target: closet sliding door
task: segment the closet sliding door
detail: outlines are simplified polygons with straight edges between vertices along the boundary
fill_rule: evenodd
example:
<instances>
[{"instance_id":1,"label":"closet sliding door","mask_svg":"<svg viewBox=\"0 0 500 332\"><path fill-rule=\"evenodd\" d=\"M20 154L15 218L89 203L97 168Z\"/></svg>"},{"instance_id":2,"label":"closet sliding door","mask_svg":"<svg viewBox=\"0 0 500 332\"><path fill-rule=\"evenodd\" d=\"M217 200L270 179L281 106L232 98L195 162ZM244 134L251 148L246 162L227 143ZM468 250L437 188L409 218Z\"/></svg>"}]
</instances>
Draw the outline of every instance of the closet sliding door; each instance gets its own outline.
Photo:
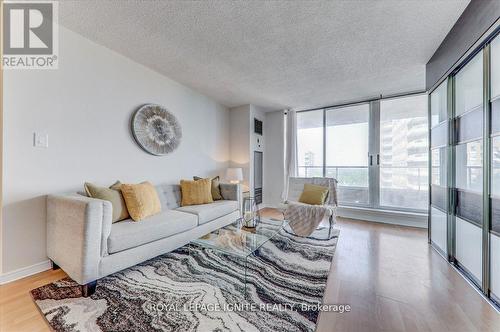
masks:
<instances>
[{"instance_id":1,"label":"closet sliding door","mask_svg":"<svg viewBox=\"0 0 500 332\"><path fill-rule=\"evenodd\" d=\"M449 127L447 91L448 91L448 83L446 79L440 86L431 93L430 98L430 109L431 145L430 161L431 167L431 186L430 223L430 237L432 244L440 250L445 256L449 253L447 247L448 219L449 212L448 205L448 193L449 189L447 181L448 175L448 145Z\"/></svg>"},{"instance_id":2,"label":"closet sliding door","mask_svg":"<svg viewBox=\"0 0 500 332\"><path fill-rule=\"evenodd\" d=\"M430 167L431 177L429 238L434 248L447 256L450 261L487 296L500 307L500 37L497 32L497 37L491 37L477 52L462 64L439 86L431 92L429 100L430 108Z\"/></svg>"},{"instance_id":3,"label":"closet sliding door","mask_svg":"<svg viewBox=\"0 0 500 332\"><path fill-rule=\"evenodd\" d=\"M491 88L490 92L491 100L491 167L491 193L490 197L491 215L490 242L490 297L500 305L500 37L496 37L490 45L491 73Z\"/></svg>"},{"instance_id":4,"label":"closet sliding door","mask_svg":"<svg viewBox=\"0 0 500 332\"><path fill-rule=\"evenodd\" d=\"M455 258L457 265L480 287L482 282L483 201L483 72L483 52L481 51L455 75L455 148L455 163L454 167L455 179Z\"/></svg>"}]
</instances>

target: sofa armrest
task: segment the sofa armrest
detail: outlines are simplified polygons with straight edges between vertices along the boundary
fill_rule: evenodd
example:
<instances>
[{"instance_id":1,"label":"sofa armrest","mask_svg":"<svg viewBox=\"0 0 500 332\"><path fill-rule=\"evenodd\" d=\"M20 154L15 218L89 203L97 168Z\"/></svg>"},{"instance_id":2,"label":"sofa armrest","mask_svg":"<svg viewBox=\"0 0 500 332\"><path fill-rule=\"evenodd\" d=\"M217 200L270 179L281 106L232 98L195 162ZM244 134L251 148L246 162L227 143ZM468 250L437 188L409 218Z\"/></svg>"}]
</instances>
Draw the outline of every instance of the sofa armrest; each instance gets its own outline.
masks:
<instances>
[{"instance_id":1,"label":"sofa armrest","mask_svg":"<svg viewBox=\"0 0 500 332\"><path fill-rule=\"evenodd\" d=\"M220 183L220 187L222 196L225 200L231 200L238 201L239 203L240 210L241 210L242 202L242 195L241 186L240 184L224 183Z\"/></svg>"},{"instance_id":2,"label":"sofa armrest","mask_svg":"<svg viewBox=\"0 0 500 332\"><path fill-rule=\"evenodd\" d=\"M48 195L47 200L47 256L58 265L74 280L82 285L89 283L99 278L99 264L102 257L107 254L107 240L111 231L112 215L112 207L111 202L78 195Z\"/></svg>"}]
</instances>

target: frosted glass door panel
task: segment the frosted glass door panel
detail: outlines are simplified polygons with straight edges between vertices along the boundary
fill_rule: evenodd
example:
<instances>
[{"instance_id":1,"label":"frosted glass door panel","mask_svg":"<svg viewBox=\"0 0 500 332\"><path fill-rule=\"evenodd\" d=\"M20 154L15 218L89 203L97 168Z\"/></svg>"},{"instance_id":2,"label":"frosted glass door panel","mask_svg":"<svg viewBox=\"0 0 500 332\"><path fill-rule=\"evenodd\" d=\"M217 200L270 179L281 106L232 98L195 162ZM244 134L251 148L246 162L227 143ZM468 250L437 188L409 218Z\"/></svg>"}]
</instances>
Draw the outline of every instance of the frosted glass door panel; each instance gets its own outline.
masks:
<instances>
[{"instance_id":1,"label":"frosted glass door panel","mask_svg":"<svg viewBox=\"0 0 500 332\"><path fill-rule=\"evenodd\" d=\"M476 282L480 282L482 279L482 229L458 217L456 219L456 257L461 266L462 266L477 279Z\"/></svg>"},{"instance_id":2,"label":"frosted glass door panel","mask_svg":"<svg viewBox=\"0 0 500 332\"><path fill-rule=\"evenodd\" d=\"M500 237L494 234L490 234L491 246L491 255L490 278L491 283L490 288L496 297L496 298L500 298Z\"/></svg>"},{"instance_id":3,"label":"frosted glass door panel","mask_svg":"<svg viewBox=\"0 0 500 332\"><path fill-rule=\"evenodd\" d=\"M491 113L491 132L493 136L491 142L492 147L491 164L491 219L490 242L490 289L493 297L496 301L500 301L500 37L496 37L491 44Z\"/></svg>"},{"instance_id":4,"label":"frosted glass door panel","mask_svg":"<svg viewBox=\"0 0 500 332\"><path fill-rule=\"evenodd\" d=\"M447 81L445 80L442 84L437 87L431 94L431 127L434 127L447 119Z\"/></svg>"},{"instance_id":5,"label":"frosted glass door panel","mask_svg":"<svg viewBox=\"0 0 500 332\"><path fill-rule=\"evenodd\" d=\"M431 238L432 242L436 245L445 253L447 253L447 214L433 207L431 209Z\"/></svg>"},{"instance_id":6,"label":"frosted glass door panel","mask_svg":"<svg viewBox=\"0 0 500 332\"><path fill-rule=\"evenodd\" d=\"M446 170L447 165L446 148L438 148L431 150L431 163L432 167L431 182L432 185L437 185L442 187L446 187L447 175L447 168Z\"/></svg>"},{"instance_id":7,"label":"frosted glass door panel","mask_svg":"<svg viewBox=\"0 0 500 332\"><path fill-rule=\"evenodd\" d=\"M456 187L463 190L476 192L481 194L483 187L483 170L482 166L483 160L483 145L481 140L468 143L462 144L456 146Z\"/></svg>"},{"instance_id":8,"label":"frosted glass door panel","mask_svg":"<svg viewBox=\"0 0 500 332\"><path fill-rule=\"evenodd\" d=\"M496 99L496 98L500 97L500 37L496 37L491 44L491 95L492 99Z\"/></svg>"},{"instance_id":9,"label":"frosted glass door panel","mask_svg":"<svg viewBox=\"0 0 500 332\"><path fill-rule=\"evenodd\" d=\"M460 71L455 78L455 113L457 117L467 112L482 106L483 94L483 52L481 51L463 68Z\"/></svg>"},{"instance_id":10,"label":"frosted glass door panel","mask_svg":"<svg viewBox=\"0 0 500 332\"><path fill-rule=\"evenodd\" d=\"M497 197L495 198L500 198L500 136L492 137L492 169L491 180L492 184L491 188L492 196Z\"/></svg>"}]
</instances>

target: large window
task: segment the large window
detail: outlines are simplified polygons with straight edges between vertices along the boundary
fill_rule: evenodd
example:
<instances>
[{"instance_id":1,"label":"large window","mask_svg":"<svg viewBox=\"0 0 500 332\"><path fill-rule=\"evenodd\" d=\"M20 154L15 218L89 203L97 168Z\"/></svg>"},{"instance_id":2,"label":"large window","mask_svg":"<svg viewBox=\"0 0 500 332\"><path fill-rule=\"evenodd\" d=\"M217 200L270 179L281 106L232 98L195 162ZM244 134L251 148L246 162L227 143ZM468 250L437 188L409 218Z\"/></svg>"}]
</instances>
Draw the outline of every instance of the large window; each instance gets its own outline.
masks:
<instances>
[{"instance_id":1,"label":"large window","mask_svg":"<svg viewBox=\"0 0 500 332\"><path fill-rule=\"evenodd\" d=\"M379 100L367 103L309 111L299 112L297 118L298 140L298 164L299 176L323 176L336 178L338 182L339 204L377 208L421 211L427 210L428 194L428 138L427 95L413 95L395 99Z\"/></svg>"},{"instance_id":2,"label":"large window","mask_svg":"<svg viewBox=\"0 0 500 332\"><path fill-rule=\"evenodd\" d=\"M428 197L428 132L427 109L428 98L425 94L418 96L381 101L380 110L380 205L401 208L409 208L423 210L427 209Z\"/></svg>"}]
</instances>

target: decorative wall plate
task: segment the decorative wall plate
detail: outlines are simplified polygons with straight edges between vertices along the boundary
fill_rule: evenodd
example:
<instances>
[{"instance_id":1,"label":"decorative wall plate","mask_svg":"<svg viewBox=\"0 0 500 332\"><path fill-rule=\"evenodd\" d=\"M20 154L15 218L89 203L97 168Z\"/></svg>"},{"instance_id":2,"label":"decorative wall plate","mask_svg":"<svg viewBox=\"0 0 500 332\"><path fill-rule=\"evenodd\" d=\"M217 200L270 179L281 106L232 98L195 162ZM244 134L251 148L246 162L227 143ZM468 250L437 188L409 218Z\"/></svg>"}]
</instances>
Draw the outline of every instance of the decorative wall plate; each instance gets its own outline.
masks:
<instances>
[{"instance_id":1,"label":"decorative wall plate","mask_svg":"<svg viewBox=\"0 0 500 332\"><path fill-rule=\"evenodd\" d=\"M180 124L174 115L162 106L153 104L146 104L138 109L133 116L132 121L132 133L139 146L147 152L151 154L159 156L168 154L174 150L179 146L182 136L182 132Z\"/></svg>"}]
</instances>

